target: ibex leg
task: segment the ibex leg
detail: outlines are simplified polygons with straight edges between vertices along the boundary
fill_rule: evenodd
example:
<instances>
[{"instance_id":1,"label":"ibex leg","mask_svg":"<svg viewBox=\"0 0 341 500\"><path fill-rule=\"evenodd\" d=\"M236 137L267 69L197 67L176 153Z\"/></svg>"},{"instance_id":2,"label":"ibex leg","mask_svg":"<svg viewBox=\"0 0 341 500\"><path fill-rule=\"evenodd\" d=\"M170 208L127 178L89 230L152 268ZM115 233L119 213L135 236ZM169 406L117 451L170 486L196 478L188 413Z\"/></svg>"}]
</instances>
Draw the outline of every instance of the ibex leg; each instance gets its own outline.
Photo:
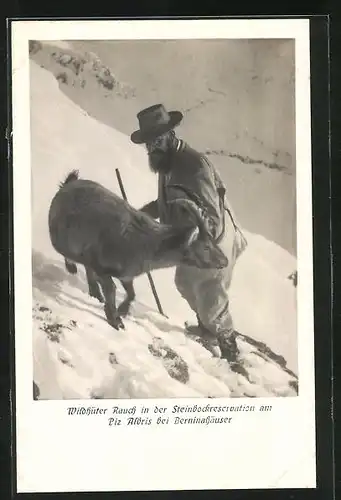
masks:
<instances>
[{"instance_id":1,"label":"ibex leg","mask_svg":"<svg viewBox=\"0 0 341 500\"><path fill-rule=\"evenodd\" d=\"M99 302L103 303L104 301L103 295L100 288L99 284L97 280L97 277L93 270L88 267L85 267L87 280L88 284L89 294L92 297L96 298Z\"/></svg>"},{"instance_id":2,"label":"ibex leg","mask_svg":"<svg viewBox=\"0 0 341 500\"><path fill-rule=\"evenodd\" d=\"M127 295L123 301L120 305L118 309L120 315L125 316L129 313L130 306L136 295L135 292L133 284L133 280L120 280L122 285L126 291Z\"/></svg>"},{"instance_id":3,"label":"ibex leg","mask_svg":"<svg viewBox=\"0 0 341 500\"><path fill-rule=\"evenodd\" d=\"M124 325L116 307L116 287L110 275L98 275L98 279L102 288L104 296L105 302L104 309L108 323L114 328L117 329L124 328Z\"/></svg>"}]
</instances>

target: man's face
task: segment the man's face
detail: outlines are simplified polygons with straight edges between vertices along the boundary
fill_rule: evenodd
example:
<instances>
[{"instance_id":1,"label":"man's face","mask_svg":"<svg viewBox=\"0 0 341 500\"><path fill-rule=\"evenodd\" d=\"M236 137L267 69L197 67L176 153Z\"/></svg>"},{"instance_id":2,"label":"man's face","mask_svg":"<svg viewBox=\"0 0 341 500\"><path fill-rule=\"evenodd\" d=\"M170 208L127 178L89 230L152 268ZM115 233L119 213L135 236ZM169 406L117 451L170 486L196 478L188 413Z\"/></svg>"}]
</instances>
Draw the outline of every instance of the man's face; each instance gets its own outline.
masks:
<instances>
[{"instance_id":1,"label":"man's face","mask_svg":"<svg viewBox=\"0 0 341 500\"><path fill-rule=\"evenodd\" d=\"M150 167L153 172L167 171L169 164L169 141L168 132L146 143L147 153L148 151L149 163Z\"/></svg>"},{"instance_id":2,"label":"man's face","mask_svg":"<svg viewBox=\"0 0 341 500\"><path fill-rule=\"evenodd\" d=\"M168 148L168 134L164 134L162 135L157 137L152 140L147 142L146 146L148 153L149 154L166 152Z\"/></svg>"}]
</instances>

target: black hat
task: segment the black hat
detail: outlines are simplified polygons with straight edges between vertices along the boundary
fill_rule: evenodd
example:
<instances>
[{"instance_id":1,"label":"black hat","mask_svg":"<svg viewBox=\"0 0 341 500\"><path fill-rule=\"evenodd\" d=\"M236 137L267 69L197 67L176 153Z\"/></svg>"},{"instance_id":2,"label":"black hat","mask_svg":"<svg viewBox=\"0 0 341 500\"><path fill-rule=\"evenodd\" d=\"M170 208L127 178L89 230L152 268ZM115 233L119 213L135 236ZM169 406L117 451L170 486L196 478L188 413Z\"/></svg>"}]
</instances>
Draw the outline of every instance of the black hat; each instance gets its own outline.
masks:
<instances>
[{"instance_id":1,"label":"black hat","mask_svg":"<svg viewBox=\"0 0 341 500\"><path fill-rule=\"evenodd\" d=\"M139 123L140 129L131 134L131 141L137 144L141 144L149 141L171 130L181 122L183 115L180 111L171 111L167 112L165 108L162 104L157 104L140 111L137 115Z\"/></svg>"}]
</instances>

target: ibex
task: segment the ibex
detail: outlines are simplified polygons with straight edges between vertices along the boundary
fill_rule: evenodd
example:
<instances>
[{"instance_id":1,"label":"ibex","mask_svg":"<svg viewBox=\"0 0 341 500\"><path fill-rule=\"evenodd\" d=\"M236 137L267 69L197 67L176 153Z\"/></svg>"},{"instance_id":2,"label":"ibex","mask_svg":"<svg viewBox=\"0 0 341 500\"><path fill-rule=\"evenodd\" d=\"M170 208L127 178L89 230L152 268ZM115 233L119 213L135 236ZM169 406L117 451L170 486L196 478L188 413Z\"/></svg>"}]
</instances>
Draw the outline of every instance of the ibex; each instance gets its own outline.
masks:
<instances>
[{"instance_id":1,"label":"ibex","mask_svg":"<svg viewBox=\"0 0 341 500\"><path fill-rule=\"evenodd\" d=\"M190 223L185 226L177 227L161 224L146 214L134 208L127 202L101 185L90 180L80 179L78 171L72 170L60 185L50 205L48 221L51 243L55 250L64 257L67 270L71 273L77 273L76 263L84 265L89 288L89 294L104 303L104 310L108 323L116 329L124 328L121 316L126 315L135 296L133 282L134 278L152 270L176 266L182 262L202 268L222 268L228 264L227 258L217 245L207 234L206 228L197 206L189 200L181 199L172 202L187 213ZM117 310L116 303L116 286L111 278L117 278L122 283L127 295Z\"/></svg>"}]
</instances>

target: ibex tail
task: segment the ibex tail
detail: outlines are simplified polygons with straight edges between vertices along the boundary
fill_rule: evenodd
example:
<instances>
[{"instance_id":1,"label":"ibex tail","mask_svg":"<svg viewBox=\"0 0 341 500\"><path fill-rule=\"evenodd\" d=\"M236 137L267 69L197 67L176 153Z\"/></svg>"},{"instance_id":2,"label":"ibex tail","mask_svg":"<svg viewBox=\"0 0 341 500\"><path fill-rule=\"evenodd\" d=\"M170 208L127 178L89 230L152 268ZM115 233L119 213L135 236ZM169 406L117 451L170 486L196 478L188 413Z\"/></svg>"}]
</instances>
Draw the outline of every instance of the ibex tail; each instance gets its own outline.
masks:
<instances>
[{"instance_id":1,"label":"ibex tail","mask_svg":"<svg viewBox=\"0 0 341 500\"><path fill-rule=\"evenodd\" d=\"M73 170L66 176L65 180L60 183L59 186L61 188L63 187L70 182L76 180L78 180L79 176L79 171L77 170Z\"/></svg>"}]
</instances>

